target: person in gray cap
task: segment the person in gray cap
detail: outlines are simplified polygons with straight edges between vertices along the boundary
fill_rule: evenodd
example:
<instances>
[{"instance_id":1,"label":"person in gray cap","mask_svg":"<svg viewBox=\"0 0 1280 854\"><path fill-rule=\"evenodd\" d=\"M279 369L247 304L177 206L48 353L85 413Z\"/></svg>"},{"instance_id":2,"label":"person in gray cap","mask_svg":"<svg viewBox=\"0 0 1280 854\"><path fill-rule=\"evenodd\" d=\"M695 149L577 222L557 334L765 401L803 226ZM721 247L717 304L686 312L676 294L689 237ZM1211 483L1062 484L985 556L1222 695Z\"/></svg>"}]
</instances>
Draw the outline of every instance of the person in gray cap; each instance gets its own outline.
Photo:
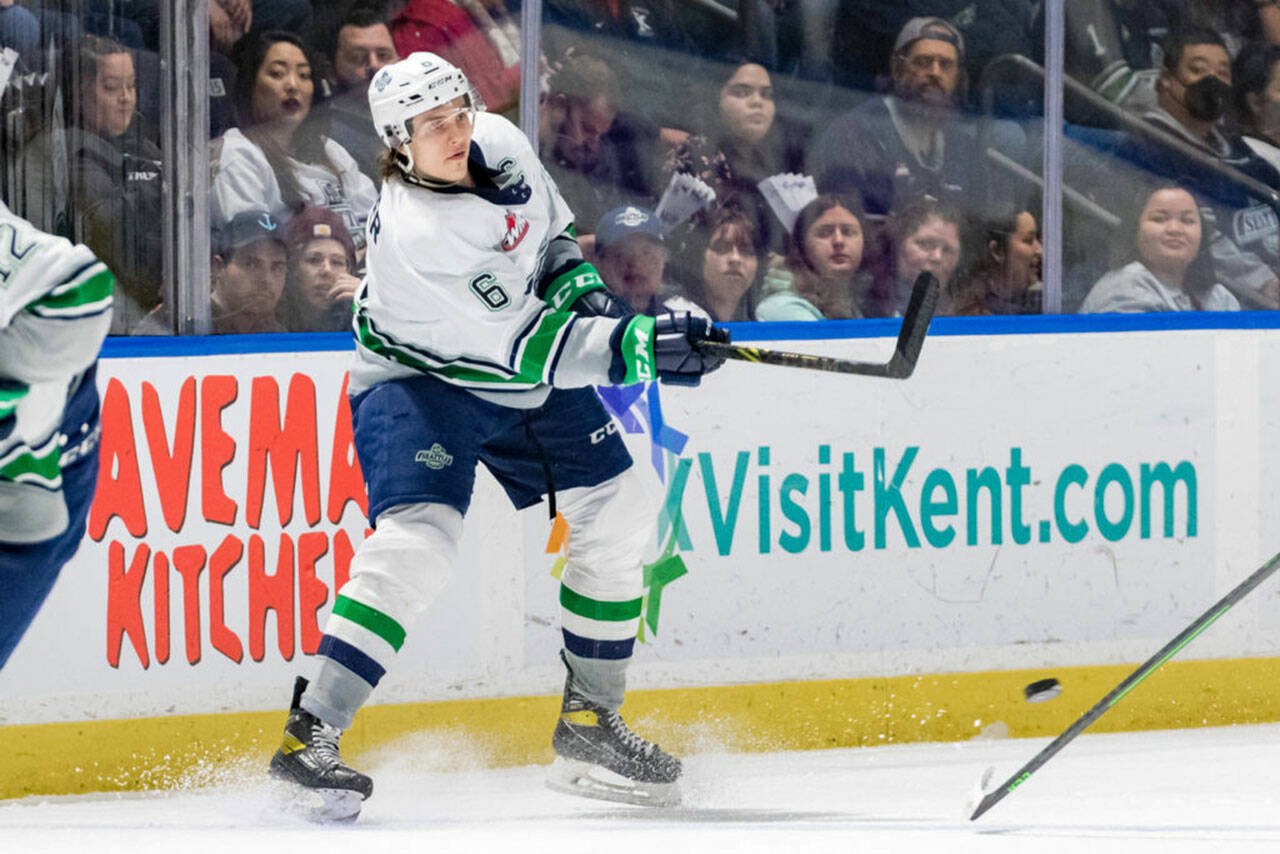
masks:
<instances>
[{"instance_id":1,"label":"person in gray cap","mask_svg":"<svg viewBox=\"0 0 1280 854\"><path fill-rule=\"evenodd\" d=\"M965 40L958 30L943 18L912 18L897 35L891 61L892 89L886 96L870 99L831 123L816 139L807 158L808 171L815 176L820 192L857 193L862 196L868 215L886 215L904 200L926 194L958 202L974 184L973 170L978 159L973 130L960 123L958 106L965 82Z\"/></svg>"},{"instance_id":2,"label":"person in gray cap","mask_svg":"<svg viewBox=\"0 0 1280 854\"><path fill-rule=\"evenodd\" d=\"M701 308L664 285L664 275L669 256L657 215L646 207L622 206L607 212L598 223L595 234L598 269L609 290L622 299L636 312L653 316L670 312L687 312L704 317L708 316Z\"/></svg>"}]
</instances>

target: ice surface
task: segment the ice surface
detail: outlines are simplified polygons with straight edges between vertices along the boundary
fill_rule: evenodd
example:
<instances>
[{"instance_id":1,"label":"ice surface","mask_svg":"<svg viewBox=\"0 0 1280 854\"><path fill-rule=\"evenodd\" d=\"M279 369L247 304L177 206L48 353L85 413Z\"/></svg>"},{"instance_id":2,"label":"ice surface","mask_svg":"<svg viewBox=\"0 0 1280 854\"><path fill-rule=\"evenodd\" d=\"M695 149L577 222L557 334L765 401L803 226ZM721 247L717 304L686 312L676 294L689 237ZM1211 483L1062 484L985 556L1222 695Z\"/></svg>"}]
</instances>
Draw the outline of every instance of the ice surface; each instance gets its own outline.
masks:
<instances>
[{"instance_id":1,"label":"ice surface","mask_svg":"<svg viewBox=\"0 0 1280 854\"><path fill-rule=\"evenodd\" d=\"M738 755L700 753L687 758L683 807L654 810L572 798L545 789L542 767L479 769L478 754L422 736L358 763L375 777L375 794L354 826L317 827L279 812L264 773L227 769L224 777L242 779L184 791L65 797L36 797L0 802L0 852L215 852L219 854L343 852L349 854L392 852L546 852L593 854L701 852L1055 852L1191 852L1280 851L1280 724L1080 737L977 823L962 816L964 801L985 766L996 765L996 781L1004 780L1048 741L1044 738L804 752Z\"/></svg>"}]
</instances>

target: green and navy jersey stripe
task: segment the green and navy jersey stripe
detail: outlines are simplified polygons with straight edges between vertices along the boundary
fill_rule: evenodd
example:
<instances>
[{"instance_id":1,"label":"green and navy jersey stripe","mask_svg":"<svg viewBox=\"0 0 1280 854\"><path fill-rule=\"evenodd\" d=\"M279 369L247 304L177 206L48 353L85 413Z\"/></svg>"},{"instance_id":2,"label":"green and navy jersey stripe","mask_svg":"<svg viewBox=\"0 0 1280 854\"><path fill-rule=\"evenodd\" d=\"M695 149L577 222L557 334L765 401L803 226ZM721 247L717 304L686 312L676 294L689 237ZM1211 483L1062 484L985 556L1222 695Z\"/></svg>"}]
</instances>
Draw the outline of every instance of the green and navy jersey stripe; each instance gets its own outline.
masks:
<instances>
[{"instance_id":1,"label":"green and navy jersey stripe","mask_svg":"<svg viewBox=\"0 0 1280 854\"><path fill-rule=\"evenodd\" d=\"M55 319L69 319L86 317L101 313L111 307L115 278L103 262L95 260L82 266L42 297L29 304L26 309L41 317Z\"/></svg>"},{"instance_id":2,"label":"green and navy jersey stripe","mask_svg":"<svg viewBox=\"0 0 1280 854\"><path fill-rule=\"evenodd\" d=\"M504 365L485 360L463 356L447 358L422 347L399 341L378 328L366 312L358 310L356 330L359 344L379 356L436 376L451 383L468 387L497 387L513 389L528 389L552 382L554 369L566 344L575 316L546 308L531 319L514 341L508 365Z\"/></svg>"}]
</instances>

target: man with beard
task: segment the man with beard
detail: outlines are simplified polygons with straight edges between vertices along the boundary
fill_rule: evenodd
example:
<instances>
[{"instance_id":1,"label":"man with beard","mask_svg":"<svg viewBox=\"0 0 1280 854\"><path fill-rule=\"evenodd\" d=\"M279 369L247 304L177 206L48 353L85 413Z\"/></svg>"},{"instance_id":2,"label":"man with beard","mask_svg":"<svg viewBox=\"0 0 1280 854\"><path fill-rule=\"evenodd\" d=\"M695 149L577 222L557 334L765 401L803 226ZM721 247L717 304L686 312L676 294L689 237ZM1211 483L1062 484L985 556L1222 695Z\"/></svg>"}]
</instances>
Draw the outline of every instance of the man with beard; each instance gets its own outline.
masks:
<instances>
[{"instance_id":1,"label":"man with beard","mask_svg":"<svg viewBox=\"0 0 1280 854\"><path fill-rule=\"evenodd\" d=\"M1157 142L1133 134L1121 144L1119 155L1128 164L1126 177L1132 177L1135 166L1141 179L1144 173L1175 181L1193 194L1199 203L1206 239L1210 241L1216 277L1234 293L1245 308L1280 308L1280 221L1272 208L1238 184ZM1228 49L1222 38L1210 29L1192 28L1173 33L1163 43L1163 64L1156 86L1157 106L1141 114L1142 118L1217 160L1271 187L1280 188L1280 172L1250 150L1237 134L1228 133L1221 122L1231 97L1232 71ZM1103 193L1129 193L1129 181L1108 180Z\"/></svg>"},{"instance_id":2,"label":"man with beard","mask_svg":"<svg viewBox=\"0 0 1280 854\"><path fill-rule=\"evenodd\" d=\"M621 88L615 71L603 60L586 54L571 54L552 75L539 114L539 142L541 158L579 224L595 224L607 210L626 204L652 206L650 169L652 164L651 150L656 141L656 129L643 127L635 119L619 114Z\"/></svg>"},{"instance_id":3,"label":"man with beard","mask_svg":"<svg viewBox=\"0 0 1280 854\"><path fill-rule=\"evenodd\" d=\"M972 131L960 124L957 102L964 89L964 40L958 30L942 18L913 18L902 28L895 42L891 63L892 90L886 96L873 98L832 122L813 144L806 162L821 192L861 193L868 215L885 215L906 199L926 194L960 203L973 184L972 170L978 160Z\"/></svg>"},{"instance_id":4,"label":"man with beard","mask_svg":"<svg viewBox=\"0 0 1280 854\"><path fill-rule=\"evenodd\" d=\"M368 85L382 67L399 59L390 30L384 17L372 9L358 7L347 15L339 27L332 62L333 97L316 106L316 114L328 128L327 135L345 148L355 159L361 170L372 179L378 176L377 160L383 149L383 144L374 131L367 98Z\"/></svg>"}]
</instances>

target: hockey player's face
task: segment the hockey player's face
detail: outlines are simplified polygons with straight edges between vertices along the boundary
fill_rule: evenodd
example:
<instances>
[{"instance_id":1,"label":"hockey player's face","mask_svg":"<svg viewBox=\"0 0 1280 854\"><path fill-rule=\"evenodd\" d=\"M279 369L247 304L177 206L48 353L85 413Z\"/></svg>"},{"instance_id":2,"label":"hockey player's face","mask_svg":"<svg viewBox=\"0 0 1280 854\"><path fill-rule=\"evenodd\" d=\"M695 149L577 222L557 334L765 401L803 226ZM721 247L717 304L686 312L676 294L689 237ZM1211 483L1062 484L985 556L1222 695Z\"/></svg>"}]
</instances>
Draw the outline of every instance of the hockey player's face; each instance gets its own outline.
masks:
<instances>
[{"instance_id":1,"label":"hockey player's face","mask_svg":"<svg viewBox=\"0 0 1280 854\"><path fill-rule=\"evenodd\" d=\"M851 275L860 267L864 248L863 232L856 216L843 207L837 206L827 210L810 225L805 236L805 248L811 265L822 277L838 277Z\"/></svg>"},{"instance_id":2,"label":"hockey player's face","mask_svg":"<svg viewBox=\"0 0 1280 854\"><path fill-rule=\"evenodd\" d=\"M772 125L775 115L775 106L771 81L767 71L761 66L754 64L741 65L720 90L719 110L725 131L733 138L754 144L764 137Z\"/></svg>"},{"instance_id":3,"label":"hockey player's face","mask_svg":"<svg viewBox=\"0 0 1280 854\"><path fill-rule=\"evenodd\" d=\"M119 53L98 56L96 78L86 92L85 119L88 128L106 137L116 137L126 132L132 122L137 102L135 69L131 54Z\"/></svg>"},{"instance_id":4,"label":"hockey player's face","mask_svg":"<svg viewBox=\"0 0 1280 854\"><path fill-rule=\"evenodd\" d=\"M255 123L281 122L296 127L304 120L309 111L314 91L310 66L304 53L294 44L287 42L278 42L269 48L258 71L252 94L252 110Z\"/></svg>"},{"instance_id":5,"label":"hockey player's face","mask_svg":"<svg viewBox=\"0 0 1280 854\"><path fill-rule=\"evenodd\" d=\"M418 116L412 122L412 137L409 144L415 171L429 178L451 183L462 181L468 176L468 159L473 128L474 112L468 108L465 97L460 97Z\"/></svg>"},{"instance_id":6,"label":"hockey player's face","mask_svg":"<svg viewBox=\"0 0 1280 854\"><path fill-rule=\"evenodd\" d=\"M923 224L904 239L897 252L897 268L899 279L912 282L922 271L929 270L943 283L947 283L955 272L960 256L960 240L957 226L936 216L930 216Z\"/></svg>"},{"instance_id":7,"label":"hockey player's face","mask_svg":"<svg viewBox=\"0 0 1280 854\"><path fill-rule=\"evenodd\" d=\"M1136 243L1139 259L1153 272L1180 278L1199 251L1202 235L1200 213L1194 198L1189 192L1179 189L1163 189L1151 194L1140 216Z\"/></svg>"},{"instance_id":8,"label":"hockey player's face","mask_svg":"<svg viewBox=\"0 0 1280 854\"><path fill-rule=\"evenodd\" d=\"M894 94L902 100L922 102L936 106L949 106L958 87L961 69L958 49L953 45L940 39L922 38L911 44L905 54L893 57Z\"/></svg>"}]
</instances>

